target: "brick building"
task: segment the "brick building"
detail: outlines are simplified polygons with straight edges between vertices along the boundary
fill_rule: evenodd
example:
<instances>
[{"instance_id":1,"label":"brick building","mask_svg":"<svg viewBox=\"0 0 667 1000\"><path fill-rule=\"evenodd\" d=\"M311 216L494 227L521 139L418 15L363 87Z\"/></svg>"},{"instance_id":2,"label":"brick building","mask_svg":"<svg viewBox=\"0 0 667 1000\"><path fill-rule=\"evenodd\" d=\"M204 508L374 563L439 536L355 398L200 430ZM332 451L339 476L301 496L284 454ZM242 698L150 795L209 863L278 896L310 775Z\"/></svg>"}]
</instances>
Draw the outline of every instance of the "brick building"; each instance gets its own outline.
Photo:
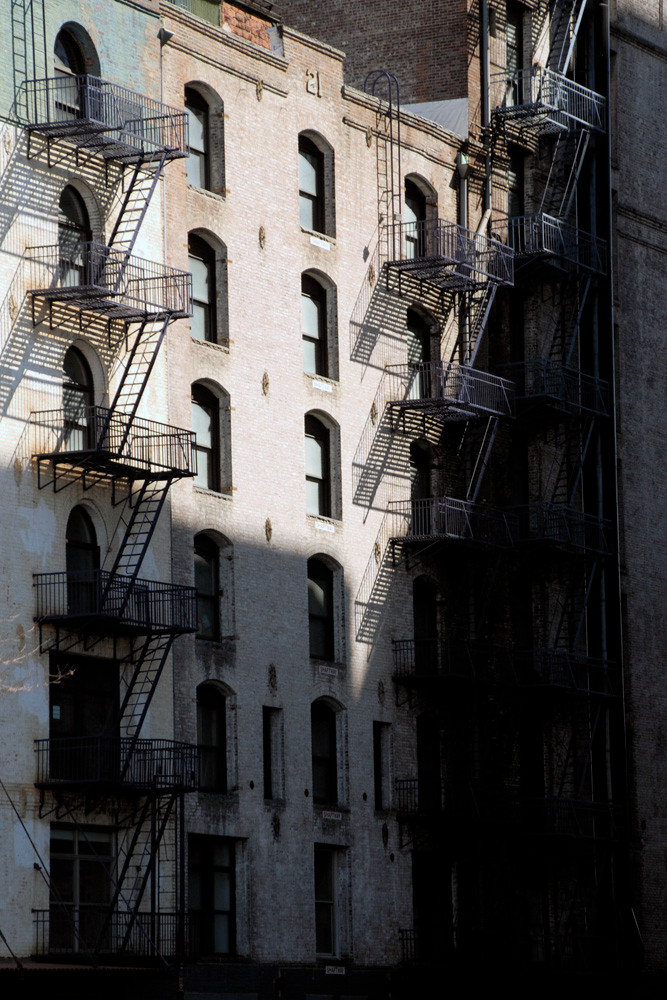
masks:
<instances>
[{"instance_id":1,"label":"brick building","mask_svg":"<svg viewBox=\"0 0 667 1000\"><path fill-rule=\"evenodd\" d=\"M653 719L659 705L656 588L662 550L638 512L650 468L658 497L659 434L637 387L655 376L633 335L641 305L645 341L657 327L659 223L632 155L640 122L660 135L660 121L615 79L629 64L657 82L662 63L652 11L614 10L613 35L597 3L281 4L183 0L19 0L1 15L12 68L2 81L0 320L3 563L0 854L3 975L49 977L67 990L138 989L161 996L372 997L408 995L418 976L469 977L489 962L498 975L635 973L643 946L648 969L662 971L659 756ZM639 305L628 292L646 284Z\"/></svg>"}]
</instances>

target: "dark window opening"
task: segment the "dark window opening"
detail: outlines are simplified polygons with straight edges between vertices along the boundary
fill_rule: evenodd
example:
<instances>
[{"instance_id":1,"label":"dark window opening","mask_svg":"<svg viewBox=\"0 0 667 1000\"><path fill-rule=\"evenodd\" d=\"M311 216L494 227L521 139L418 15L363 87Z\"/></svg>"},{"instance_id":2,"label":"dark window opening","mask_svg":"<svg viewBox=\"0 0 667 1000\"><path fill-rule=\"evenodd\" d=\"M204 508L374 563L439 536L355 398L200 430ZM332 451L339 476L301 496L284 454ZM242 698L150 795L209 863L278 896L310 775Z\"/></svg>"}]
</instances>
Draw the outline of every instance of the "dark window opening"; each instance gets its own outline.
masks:
<instances>
[{"instance_id":1,"label":"dark window opening","mask_svg":"<svg viewBox=\"0 0 667 1000\"><path fill-rule=\"evenodd\" d=\"M311 657L326 660L334 660L335 656L334 644L333 571L320 560L316 558L310 558L307 565L308 582L309 644Z\"/></svg>"},{"instance_id":2,"label":"dark window opening","mask_svg":"<svg viewBox=\"0 0 667 1000\"><path fill-rule=\"evenodd\" d=\"M312 757L313 783L313 801L319 804L336 804L338 800L337 765L336 712L322 701L317 701L311 707Z\"/></svg>"},{"instance_id":3,"label":"dark window opening","mask_svg":"<svg viewBox=\"0 0 667 1000\"><path fill-rule=\"evenodd\" d=\"M219 620L220 616L219 553L217 545L207 535L197 535L195 539L194 567L195 571L195 585L197 593L198 621L197 638L217 641L220 636Z\"/></svg>"},{"instance_id":4,"label":"dark window opening","mask_svg":"<svg viewBox=\"0 0 667 1000\"><path fill-rule=\"evenodd\" d=\"M405 253L407 259L414 259L424 255L425 241L424 223L426 218L426 197L412 181L406 179L405 186L405 206L404 211L405 229Z\"/></svg>"},{"instance_id":5,"label":"dark window opening","mask_svg":"<svg viewBox=\"0 0 667 1000\"><path fill-rule=\"evenodd\" d=\"M200 757L200 790L208 792L226 793L228 788L227 775L226 697L212 684L204 684L197 687L197 741Z\"/></svg>"},{"instance_id":6,"label":"dark window opening","mask_svg":"<svg viewBox=\"0 0 667 1000\"><path fill-rule=\"evenodd\" d=\"M236 910L235 841L229 838L191 834L188 838L188 882L191 949L195 955L232 955L236 953Z\"/></svg>"},{"instance_id":7,"label":"dark window opening","mask_svg":"<svg viewBox=\"0 0 667 1000\"><path fill-rule=\"evenodd\" d=\"M111 895L111 874L113 862L113 834L110 830L88 827L75 828L54 823L51 827L50 850L50 886L49 951L55 953L93 953L99 949L102 953L111 951L110 930L104 930Z\"/></svg>"},{"instance_id":8,"label":"dark window opening","mask_svg":"<svg viewBox=\"0 0 667 1000\"><path fill-rule=\"evenodd\" d=\"M328 955L336 955L336 933L334 887L335 883L335 851L325 846L315 845L314 856L315 933L317 954Z\"/></svg>"}]
</instances>

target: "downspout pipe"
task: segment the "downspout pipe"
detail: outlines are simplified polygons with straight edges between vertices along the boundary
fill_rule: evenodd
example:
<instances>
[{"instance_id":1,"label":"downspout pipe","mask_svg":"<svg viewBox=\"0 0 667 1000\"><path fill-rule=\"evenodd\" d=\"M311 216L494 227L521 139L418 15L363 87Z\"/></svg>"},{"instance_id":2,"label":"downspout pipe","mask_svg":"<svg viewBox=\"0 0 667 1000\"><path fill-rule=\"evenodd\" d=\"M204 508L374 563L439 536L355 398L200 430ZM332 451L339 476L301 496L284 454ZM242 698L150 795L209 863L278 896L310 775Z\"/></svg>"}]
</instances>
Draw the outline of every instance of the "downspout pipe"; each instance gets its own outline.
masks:
<instances>
[{"instance_id":1,"label":"downspout pipe","mask_svg":"<svg viewBox=\"0 0 667 1000\"><path fill-rule=\"evenodd\" d=\"M491 139L490 118L490 72L488 0L480 0L480 76L482 131L482 139L485 149L485 177L484 210L490 213L492 201Z\"/></svg>"}]
</instances>

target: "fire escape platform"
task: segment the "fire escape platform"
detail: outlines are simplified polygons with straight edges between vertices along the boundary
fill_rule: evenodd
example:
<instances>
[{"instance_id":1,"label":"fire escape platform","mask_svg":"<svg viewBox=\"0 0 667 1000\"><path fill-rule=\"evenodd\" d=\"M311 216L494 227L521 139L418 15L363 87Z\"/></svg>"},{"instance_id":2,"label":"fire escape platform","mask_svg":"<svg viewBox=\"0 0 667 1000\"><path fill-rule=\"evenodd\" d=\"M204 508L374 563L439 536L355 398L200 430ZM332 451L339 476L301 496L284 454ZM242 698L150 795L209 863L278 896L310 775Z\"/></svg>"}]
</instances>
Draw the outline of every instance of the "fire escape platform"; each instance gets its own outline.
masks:
<instances>
[{"instance_id":1,"label":"fire escape platform","mask_svg":"<svg viewBox=\"0 0 667 1000\"><path fill-rule=\"evenodd\" d=\"M195 472L195 432L116 412L105 407L91 406L71 413L64 409L33 412L30 418L33 445L32 453L38 464L49 463L53 469L53 477L45 486L66 474L57 472L59 465L82 473L91 472L109 479L144 480L174 479L193 476Z\"/></svg>"},{"instance_id":2,"label":"fire escape platform","mask_svg":"<svg viewBox=\"0 0 667 1000\"><path fill-rule=\"evenodd\" d=\"M197 631L197 593L194 587L162 583L153 580L137 579L102 570L87 572L56 572L33 575L37 606L34 620L39 623L66 626L68 630L113 635L176 635Z\"/></svg>"},{"instance_id":3,"label":"fire escape platform","mask_svg":"<svg viewBox=\"0 0 667 1000\"><path fill-rule=\"evenodd\" d=\"M136 163L154 155L171 159L187 156L187 117L185 112L103 79L86 75L68 76L26 81L25 102L28 109L28 119L22 123L29 133L37 133L49 140L64 140L75 147L89 150L107 160L127 164Z\"/></svg>"},{"instance_id":4,"label":"fire escape platform","mask_svg":"<svg viewBox=\"0 0 667 1000\"><path fill-rule=\"evenodd\" d=\"M609 403L609 386L607 382L547 358L535 358L505 366L501 369L516 378L516 408L519 413L535 406L542 406L562 414L588 413L599 416L608 416L610 412Z\"/></svg>"},{"instance_id":5,"label":"fire escape platform","mask_svg":"<svg viewBox=\"0 0 667 1000\"><path fill-rule=\"evenodd\" d=\"M578 550L598 555L609 555L612 551L612 523L573 507L548 501L539 501L513 508L518 525L517 541L529 544L541 543L568 550Z\"/></svg>"},{"instance_id":6,"label":"fire escape platform","mask_svg":"<svg viewBox=\"0 0 667 1000\"><path fill-rule=\"evenodd\" d=\"M199 787L199 751L197 746L176 741L161 739L140 739L134 742L128 738L101 736L88 737L43 739L35 741L35 752L37 756L37 774L36 787L45 790L80 791L91 790L115 793L162 791L193 791Z\"/></svg>"},{"instance_id":7,"label":"fire escape platform","mask_svg":"<svg viewBox=\"0 0 667 1000\"><path fill-rule=\"evenodd\" d=\"M491 97L494 115L499 121L517 123L539 134L562 131L578 127L585 127L601 132L606 131L606 102L603 96L575 82L563 74L541 66L519 69L512 77L504 73L493 74L491 78Z\"/></svg>"},{"instance_id":8,"label":"fire escape platform","mask_svg":"<svg viewBox=\"0 0 667 1000\"><path fill-rule=\"evenodd\" d=\"M508 243L513 249L518 260L531 258L544 259L557 259L568 264L574 265L594 273L605 274L607 269L607 242L594 235L581 230L557 217L542 213L531 215L511 217L506 219Z\"/></svg>"},{"instance_id":9,"label":"fire escape platform","mask_svg":"<svg viewBox=\"0 0 667 1000\"><path fill-rule=\"evenodd\" d=\"M391 366L386 369L388 378L387 397L389 404L393 407L424 412L446 421L461 421L486 416L511 417L513 412L514 386L510 381L495 375L455 363L446 364L441 362L436 364L426 363L413 363Z\"/></svg>"},{"instance_id":10,"label":"fire escape platform","mask_svg":"<svg viewBox=\"0 0 667 1000\"><path fill-rule=\"evenodd\" d=\"M191 277L189 273L159 263L146 260L95 242L76 243L72 248L54 245L27 248L26 257L30 267L28 287L31 298L62 303L66 306L131 323L188 317L191 313Z\"/></svg>"},{"instance_id":11,"label":"fire escape platform","mask_svg":"<svg viewBox=\"0 0 667 1000\"><path fill-rule=\"evenodd\" d=\"M504 548L511 546L516 533L515 514L485 504L449 497L394 501L389 503L389 513L391 518L390 535L392 542L450 541Z\"/></svg>"},{"instance_id":12,"label":"fire escape platform","mask_svg":"<svg viewBox=\"0 0 667 1000\"><path fill-rule=\"evenodd\" d=\"M443 291L471 291L490 282L500 285L513 285L514 275L512 249L496 240L474 232L442 219L408 223L397 223L388 227L387 236L388 241L386 266L388 273L397 272L399 281L399 295L401 275L412 278Z\"/></svg>"}]
</instances>

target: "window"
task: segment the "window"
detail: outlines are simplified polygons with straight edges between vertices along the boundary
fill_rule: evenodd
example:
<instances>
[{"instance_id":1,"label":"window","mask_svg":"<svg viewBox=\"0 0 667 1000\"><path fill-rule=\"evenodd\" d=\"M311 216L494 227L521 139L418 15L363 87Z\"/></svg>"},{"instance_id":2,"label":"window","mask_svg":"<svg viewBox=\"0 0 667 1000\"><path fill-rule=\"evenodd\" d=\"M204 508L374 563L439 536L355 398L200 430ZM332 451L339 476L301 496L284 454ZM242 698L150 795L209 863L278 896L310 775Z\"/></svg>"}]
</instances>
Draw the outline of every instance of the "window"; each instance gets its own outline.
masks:
<instances>
[{"instance_id":1,"label":"window","mask_svg":"<svg viewBox=\"0 0 667 1000\"><path fill-rule=\"evenodd\" d=\"M311 374L328 375L326 325L326 291L314 278L303 274L302 279L301 309L302 325L303 359L304 371Z\"/></svg>"},{"instance_id":2,"label":"window","mask_svg":"<svg viewBox=\"0 0 667 1000\"><path fill-rule=\"evenodd\" d=\"M323 701L315 701L311 707L312 759L313 781L313 802L320 804L336 804L338 800L336 719L336 712Z\"/></svg>"},{"instance_id":3,"label":"window","mask_svg":"<svg viewBox=\"0 0 667 1000\"><path fill-rule=\"evenodd\" d=\"M318 558L310 558L307 565L308 579L309 648L311 657L326 660L335 660L334 640L333 571Z\"/></svg>"},{"instance_id":4,"label":"window","mask_svg":"<svg viewBox=\"0 0 667 1000\"><path fill-rule=\"evenodd\" d=\"M438 613L437 604L438 596L435 582L426 576L419 576L413 582L413 616L414 638L414 663L415 671L419 674L435 674L438 670Z\"/></svg>"},{"instance_id":5,"label":"window","mask_svg":"<svg viewBox=\"0 0 667 1000\"><path fill-rule=\"evenodd\" d=\"M187 181L194 186L206 189L209 185L209 157L208 153L209 141L209 111L208 104L201 94L190 88L185 88L185 107L188 119L189 137L189 156L186 161L186 173Z\"/></svg>"},{"instance_id":6,"label":"window","mask_svg":"<svg viewBox=\"0 0 667 1000\"><path fill-rule=\"evenodd\" d=\"M200 534L195 537L194 569L195 573L195 585L197 593L198 623L197 638L217 641L220 636L220 606L219 599L220 595L219 576L219 551L215 542L206 535Z\"/></svg>"},{"instance_id":7,"label":"window","mask_svg":"<svg viewBox=\"0 0 667 1000\"><path fill-rule=\"evenodd\" d=\"M63 410L64 432L63 450L72 451L86 450L95 446L95 441L91 438L90 409L94 403L93 380L89 365L80 351L71 346L66 352L63 365L64 372L63 389Z\"/></svg>"},{"instance_id":8,"label":"window","mask_svg":"<svg viewBox=\"0 0 667 1000\"><path fill-rule=\"evenodd\" d=\"M227 793L227 744L226 721L226 699L220 690L212 684L202 684L197 689L197 743L200 755L200 790L210 792Z\"/></svg>"},{"instance_id":9,"label":"window","mask_svg":"<svg viewBox=\"0 0 667 1000\"><path fill-rule=\"evenodd\" d=\"M311 231L324 232L324 158L322 153L311 139L305 136L299 136L299 186L300 220L301 227Z\"/></svg>"},{"instance_id":10,"label":"window","mask_svg":"<svg viewBox=\"0 0 667 1000\"><path fill-rule=\"evenodd\" d=\"M119 776L118 747L110 738L118 735L119 689L119 669L116 661L97 658L88 658L51 653L49 667L49 776L53 779L68 781L117 781Z\"/></svg>"},{"instance_id":11,"label":"window","mask_svg":"<svg viewBox=\"0 0 667 1000\"><path fill-rule=\"evenodd\" d=\"M81 196L73 187L68 185L64 188L59 201L58 232L60 284L64 287L78 286L89 283L87 272L87 257L86 246L92 239L89 217L85 204Z\"/></svg>"},{"instance_id":12,"label":"window","mask_svg":"<svg viewBox=\"0 0 667 1000\"><path fill-rule=\"evenodd\" d=\"M102 952L110 950L110 927L101 940L111 896L111 875L113 860L113 836L110 830L53 824L51 828L50 847L51 894L49 928L49 951L67 953L83 952L92 953L99 947Z\"/></svg>"},{"instance_id":13,"label":"window","mask_svg":"<svg viewBox=\"0 0 667 1000\"><path fill-rule=\"evenodd\" d=\"M429 364L430 360L430 329L427 323L415 310L409 309L407 315L407 355L410 374L409 399L424 399L429 397L431 380Z\"/></svg>"},{"instance_id":14,"label":"window","mask_svg":"<svg viewBox=\"0 0 667 1000\"><path fill-rule=\"evenodd\" d=\"M412 519L410 534L427 537L431 535L435 527L432 523L432 518L434 514L434 505L429 501L432 495L431 486L431 471L433 463L433 447L427 439L420 438L412 441L409 448L411 485Z\"/></svg>"},{"instance_id":15,"label":"window","mask_svg":"<svg viewBox=\"0 0 667 1000\"><path fill-rule=\"evenodd\" d=\"M430 814L440 811L441 804L440 732L437 717L429 712L423 712L417 718L417 772L418 807L420 812Z\"/></svg>"},{"instance_id":16,"label":"window","mask_svg":"<svg viewBox=\"0 0 667 1000\"><path fill-rule=\"evenodd\" d=\"M319 417L308 413L305 418L306 507L307 514L327 517L339 517L338 475L336 479L336 489L334 490L331 478L332 466L339 470L338 451L338 439ZM336 461L332 463L332 442L336 456Z\"/></svg>"},{"instance_id":17,"label":"window","mask_svg":"<svg viewBox=\"0 0 667 1000\"><path fill-rule=\"evenodd\" d=\"M281 757L281 741L282 737L281 722L281 710L263 705L262 711L263 731L263 773L264 799L271 799L280 798L282 789L282 776L280 767Z\"/></svg>"},{"instance_id":18,"label":"window","mask_svg":"<svg viewBox=\"0 0 667 1000\"><path fill-rule=\"evenodd\" d=\"M92 522L84 507L75 506L69 516L66 529L66 564L69 614L76 615L93 613L97 608L97 573L100 564L99 551L95 530Z\"/></svg>"},{"instance_id":19,"label":"window","mask_svg":"<svg viewBox=\"0 0 667 1000\"><path fill-rule=\"evenodd\" d=\"M373 754L374 776L374 809L379 810L389 809L391 800L390 791L390 725L386 723L373 721Z\"/></svg>"},{"instance_id":20,"label":"window","mask_svg":"<svg viewBox=\"0 0 667 1000\"><path fill-rule=\"evenodd\" d=\"M337 955L335 897L336 851L330 847L315 844L314 853L314 880L316 953L320 955Z\"/></svg>"},{"instance_id":21,"label":"window","mask_svg":"<svg viewBox=\"0 0 667 1000\"><path fill-rule=\"evenodd\" d=\"M197 472L193 482L197 485L206 489L219 490L220 453L219 446L219 412L218 401L212 393L201 385L193 385L192 390L192 427L196 434L195 452L197 461Z\"/></svg>"},{"instance_id":22,"label":"window","mask_svg":"<svg viewBox=\"0 0 667 1000\"><path fill-rule=\"evenodd\" d=\"M192 275L192 303L191 336L196 339L207 341L217 341L216 308L215 253L212 247L201 238L194 234L190 234L188 239L189 269Z\"/></svg>"},{"instance_id":23,"label":"window","mask_svg":"<svg viewBox=\"0 0 667 1000\"><path fill-rule=\"evenodd\" d=\"M413 181L405 180L405 207L404 211L405 227L405 254L407 259L413 259L424 255L425 236L424 223L426 219L426 198Z\"/></svg>"},{"instance_id":24,"label":"window","mask_svg":"<svg viewBox=\"0 0 667 1000\"><path fill-rule=\"evenodd\" d=\"M188 880L191 947L194 954L231 955L236 953L236 916L235 841L230 838L190 834L188 838Z\"/></svg>"}]
</instances>

